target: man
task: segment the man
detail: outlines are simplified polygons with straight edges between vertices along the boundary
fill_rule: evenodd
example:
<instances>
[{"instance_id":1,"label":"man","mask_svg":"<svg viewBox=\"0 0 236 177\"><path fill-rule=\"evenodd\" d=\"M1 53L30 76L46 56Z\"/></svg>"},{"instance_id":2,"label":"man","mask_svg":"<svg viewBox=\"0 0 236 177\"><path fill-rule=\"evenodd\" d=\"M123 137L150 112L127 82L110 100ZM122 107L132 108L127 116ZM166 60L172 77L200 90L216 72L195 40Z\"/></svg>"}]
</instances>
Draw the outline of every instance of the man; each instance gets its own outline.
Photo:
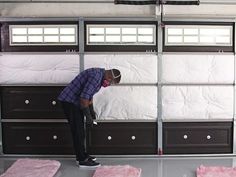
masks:
<instances>
[{"instance_id":1,"label":"man","mask_svg":"<svg viewBox=\"0 0 236 177\"><path fill-rule=\"evenodd\" d=\"M62 104L64 111L65 115L68 120L72 134L73 143L75 151L76 157L76 163L81 167L95 167L100 166L95 157L93 157L86 153L85 146L85 136L84 115L87 123L91 128L95 124L96 114L93 108L93 98L94 94L98 92L102 86L107 87L114 84L119 84L121 77L120 71L116 69L106 70L102 68L91 68L86 70L85 70L75 77L67 87L65 87L58 97Z\"/></svg>"}]
</instances>

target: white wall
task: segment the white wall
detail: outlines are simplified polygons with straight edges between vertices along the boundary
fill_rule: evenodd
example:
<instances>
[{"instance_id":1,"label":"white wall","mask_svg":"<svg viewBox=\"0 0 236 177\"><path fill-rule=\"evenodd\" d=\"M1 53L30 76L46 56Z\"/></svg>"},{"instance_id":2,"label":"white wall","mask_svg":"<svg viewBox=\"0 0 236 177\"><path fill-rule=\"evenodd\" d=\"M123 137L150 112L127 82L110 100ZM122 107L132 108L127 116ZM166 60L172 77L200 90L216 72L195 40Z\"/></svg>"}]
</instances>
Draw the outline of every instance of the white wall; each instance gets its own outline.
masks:
<instances>
[{"instance_id":1,"label":"white wall","mask_svg":"<svg viewBox=\"0 0 236 177\"><path fill-rule=\"evenodd\" d=\"M136 5L114 5L112 0L103 0L109 3L102 3L97 0L99 3L31 3L33 2L25 3L0 3L0 16L3 17L76 17L80 16L89 17L121 17L125 16L132 17L152 17L156 15L156 13L160 16L160 11L158 10L156 11L156 7L153 5L142 5L144 6ZM201 0L202 4L198 6L187 6L164 5L164 16L179 17L177 16L192 17L198 17L207 16L217 18L223 17L236 16L236 5L224 5L220 4L214 5L210 4L206 4L204 0ZM224 1L213 0L210 2L217 2L224 3ZM78 2L81 0L77 0ZM87 0L88 2L91 0Z\"/></svg>"}]
</instances>

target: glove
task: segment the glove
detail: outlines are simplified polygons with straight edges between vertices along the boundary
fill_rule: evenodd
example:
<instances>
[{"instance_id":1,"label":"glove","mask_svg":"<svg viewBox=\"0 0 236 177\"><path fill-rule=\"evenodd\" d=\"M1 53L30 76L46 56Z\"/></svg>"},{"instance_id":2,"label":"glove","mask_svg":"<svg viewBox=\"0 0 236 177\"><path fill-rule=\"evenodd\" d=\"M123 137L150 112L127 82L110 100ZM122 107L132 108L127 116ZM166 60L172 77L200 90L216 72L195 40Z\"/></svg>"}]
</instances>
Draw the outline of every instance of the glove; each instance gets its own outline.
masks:
<instances>
[{"instance_id":1,"label":"glove","mask_svg":"<svg viewBox=\"0 0 236 177\"><path fill-rule=\"evenodd\" d=\"M94 110L93 104L90 104L89 107L90 112L93 119L94 120L96 120L97 116L96 112Z\"/></svg>"},{"instance_id":2,"label":"glove","mask_svg":"<svg viewBox=\"0 0 236 177\"><path fill-rule=\"evenodd\" d=\"M93 125L93 118L90 112L90 111L89 107L85 107L81 109L83 110L82 111L84 115L86 118L86 123L91 126Z\"/></svg>"}]
</instances>

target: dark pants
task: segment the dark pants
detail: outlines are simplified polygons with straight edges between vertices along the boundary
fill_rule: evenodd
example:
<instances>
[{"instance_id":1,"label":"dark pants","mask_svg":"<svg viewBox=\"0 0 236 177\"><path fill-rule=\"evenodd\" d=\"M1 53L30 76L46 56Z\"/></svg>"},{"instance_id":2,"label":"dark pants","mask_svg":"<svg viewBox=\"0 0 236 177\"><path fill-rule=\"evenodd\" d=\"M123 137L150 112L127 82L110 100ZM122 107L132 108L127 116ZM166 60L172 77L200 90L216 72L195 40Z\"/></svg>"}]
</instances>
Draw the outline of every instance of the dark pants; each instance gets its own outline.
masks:
<instances>
[{"instance_id":1,"label":"dark pants","mask_svg":"<svg viewBox=\"0 0 236 177\"><path fill-rule=\"evenodd\" d=\"M68 120L72 134L74 148L76 156L76 160L81 161L85 160L87 156L85 149L85 132L84 119L84 115L80 108L77 106L71 103L65 102L61 102L64 110L65 115Z\"/></svg>"}]
</instances>

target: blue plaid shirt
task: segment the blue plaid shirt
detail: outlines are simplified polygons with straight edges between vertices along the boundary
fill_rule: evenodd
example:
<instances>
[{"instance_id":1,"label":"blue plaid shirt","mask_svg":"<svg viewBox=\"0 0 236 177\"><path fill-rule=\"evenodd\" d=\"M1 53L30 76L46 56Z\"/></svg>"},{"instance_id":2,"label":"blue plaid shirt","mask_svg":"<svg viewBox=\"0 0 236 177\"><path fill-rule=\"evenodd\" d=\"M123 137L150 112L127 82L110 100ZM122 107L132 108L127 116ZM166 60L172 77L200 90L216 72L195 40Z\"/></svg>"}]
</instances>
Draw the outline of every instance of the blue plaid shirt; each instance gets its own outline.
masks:
<instances>
[{"instance_id":1,"label":"blue plaid shirt","mask_svg":"<svg viewBox=\"0 0 236 177\"><path fill-rule=\"evenodd\" d=\"M105 69L101 68L91 68L81 72L78 76L75 77L67 87L65 87L58 97L58 100L66 102L72 103L79 106L80 104L80 98L85 98L83 99L91 100L92 99L94 94L98 92L100 90L105 73Z\"/></svg>"}]
</instances>

